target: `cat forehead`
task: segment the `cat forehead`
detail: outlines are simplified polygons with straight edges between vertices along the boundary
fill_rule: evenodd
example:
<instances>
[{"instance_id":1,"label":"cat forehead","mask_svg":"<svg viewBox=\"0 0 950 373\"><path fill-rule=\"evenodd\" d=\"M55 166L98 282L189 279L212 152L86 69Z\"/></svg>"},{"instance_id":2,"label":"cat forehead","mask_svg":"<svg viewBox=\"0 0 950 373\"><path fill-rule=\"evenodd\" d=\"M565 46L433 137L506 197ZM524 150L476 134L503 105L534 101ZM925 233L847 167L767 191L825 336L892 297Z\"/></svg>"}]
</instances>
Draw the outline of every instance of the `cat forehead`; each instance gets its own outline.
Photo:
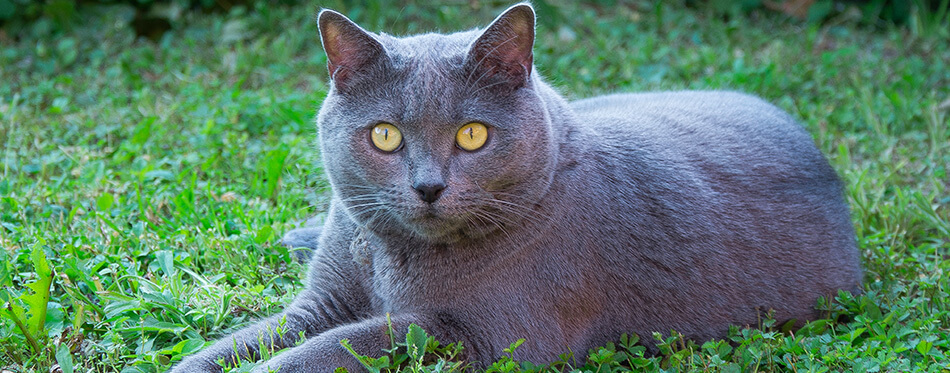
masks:
<instances>
[{"instance_id":1,"label":"cat forehead","mask_svg":"<svg viewBox=\"0 0 950 373\"><path fill-rule=\"evenodd\" d=\"M379 34L379 39L392 61L397 64L412 64L422 62L440 61L461 63L467 55L471 44L479 34L479 30L472 30L449 34L429 33L398 37L391 36L383 33Z\"/></svg>"},{"instance_id":2,"label":"cat forehead","mask_svg":"<svg viewBox=\"0 0 950 373\"><path fill-rule=\"evenodd\" d=\"M478 91L469 82L470 75L464 67L472 44L482 34L480 29L448 34L428 33L399 37L381 33L373 33L374 37L384 49L387 62L371 79L370 84L363 85L358 95L346 95L348 101L362 108L378 105L378 110L392 117L388 119L404 125L419 124L423 125L442 123L461 114L459 110L468 113L469 106L463 104L472 98L471 91ZM482 91L478 96L488 95L489 91Z\"/></svg>"}]
</instances>

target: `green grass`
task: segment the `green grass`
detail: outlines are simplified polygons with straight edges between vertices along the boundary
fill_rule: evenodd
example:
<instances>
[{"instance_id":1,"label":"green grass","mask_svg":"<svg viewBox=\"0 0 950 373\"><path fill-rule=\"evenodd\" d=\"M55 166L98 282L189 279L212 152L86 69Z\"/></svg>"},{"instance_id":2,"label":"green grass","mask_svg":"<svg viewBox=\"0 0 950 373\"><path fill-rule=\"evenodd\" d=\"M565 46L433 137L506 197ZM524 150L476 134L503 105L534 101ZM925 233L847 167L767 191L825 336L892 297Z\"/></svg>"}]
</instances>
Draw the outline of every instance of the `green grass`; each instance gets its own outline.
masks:
<instances>
[{"instance_id":1,"label":"green grass","mask_svg":"<svg viewBox=\"0 0 950 373\"><path fill-rule=\"evenodd\" d=\"M47 372L57 363L66 372L161 371L203 345L286 305L300 289L305 268L274 242L297 222L326 210L329 189L316 151L313 117L327 91L325 63L314 23L317 6L259 6L223 14L183 13L172 32L156 43L135 39L133 31L118 20L128 14L118 8L85 9L82 23L66 32L45 20L19 32L0 33L0 247L0 366L17 371ZM830 318L789 334L766 319L760 329L738 329L726 340L685 342L669 331L639 339L661 338L661 355L644 357L631 338L592 352L582 351L553 368L606 372L621 369L739 371L950 371L950 113L950 32L923 15L906 27L869 28L843 15L824 24L802 23L761 11L738 16L721 14L707 7L655 6L643 0L616 7L560 6L558 14L542 6L535 59L539 71L571 99L608 92L678 89L735 89L762 96L799 117L846 182L866 273L866 294L823 302ZM372 2L366 7L325 6L343 10L368 29L400 34L432 30L450 31L486 24L505 5L482 1L480 9L451 5L391 7ZM492 369L498 373L532 369L514 349ZM427 350L449 354L432 342ZM408 367L416 356L404 355Z\"/></svg>"}]
</instances>

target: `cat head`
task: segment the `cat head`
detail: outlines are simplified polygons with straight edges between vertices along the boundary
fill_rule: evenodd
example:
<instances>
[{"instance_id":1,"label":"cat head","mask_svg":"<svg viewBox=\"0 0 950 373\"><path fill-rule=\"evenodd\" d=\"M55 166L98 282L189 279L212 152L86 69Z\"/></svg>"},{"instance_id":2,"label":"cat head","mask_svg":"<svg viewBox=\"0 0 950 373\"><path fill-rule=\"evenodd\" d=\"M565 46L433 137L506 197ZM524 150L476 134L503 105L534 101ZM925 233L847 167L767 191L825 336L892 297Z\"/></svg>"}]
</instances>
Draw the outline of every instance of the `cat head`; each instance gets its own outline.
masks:
<instances>
[{"instance_id":1,"label":"cat head","mask_svg":"<svg viewBox=\"0 0 950 373\"><path fill-rule=\"evenodd\" d=\"M350 216L360 225L380 234L410 236L434 242L452 242L467 238L480 237L530 218L532 207L549 189L555 163L555 148L549 116L539 90L543 84L532 70L535 14L530 5L520 3L506 10L485 29L451 34L425 34L401 38L367 32L341 14L328 10L321 11L318 21L332 86L317 118L323 162L334 192Z\"/></svg>"}]
</instances>

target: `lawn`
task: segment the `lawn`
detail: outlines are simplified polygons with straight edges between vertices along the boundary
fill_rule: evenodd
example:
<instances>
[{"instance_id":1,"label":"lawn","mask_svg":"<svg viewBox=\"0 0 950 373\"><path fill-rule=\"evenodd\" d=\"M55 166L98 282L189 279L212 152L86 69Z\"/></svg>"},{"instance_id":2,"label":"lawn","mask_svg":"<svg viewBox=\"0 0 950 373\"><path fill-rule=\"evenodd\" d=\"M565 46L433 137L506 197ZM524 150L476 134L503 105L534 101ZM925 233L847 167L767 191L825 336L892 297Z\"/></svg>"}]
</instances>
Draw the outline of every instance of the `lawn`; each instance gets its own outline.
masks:
<instances>
[{"instance_id":1,"label":"lawn","mask_svg":"<svg viewBox=\"0 0 950 373\"><path fill-rule=\"evenodd\" d=\"M128 24L132 11L121 6L83 7L70 24L44 18L21 30L0 29L0 247L0 369L47 372L55 365L64 372L163 371L182 357L260 317L276 312L299 292L306 268L275 240L305 218L325 213L329 192L315 141L313 118L328 88L325 61L314 22L318 4L238 7L217 13L184 10L172 20L172 30L155 41L137 37ZM639 339L661 338L661 355L645 356L629 339L598 351L574 351L576 359L552 367L606 372L629 368L655 370L826 372L830 371L950 371L950 31L923 13L912 15L907 25L870 24L858 13L845 10L822 21L800 21L763 9L744 12L717 11L713 6L654 5L648 1L630 1L614 6L536 4L540 14L535 60L538 71L571 99L604 93L685 89L730 89L760 95L798 117L844 180L866 272L864 294L820 301L829 318L791 332L767 319L752 328L737 328L726 340L688 342L666 329ZM403 34L434 30L451 31L487 24L507 3L488 1L445 1L445 5L390 5L380 0L364 6L325 5L346 13L369 30ZM517 350L494 366L501 372L533 367L517 362Z\"/></svg>"}]
</instances>

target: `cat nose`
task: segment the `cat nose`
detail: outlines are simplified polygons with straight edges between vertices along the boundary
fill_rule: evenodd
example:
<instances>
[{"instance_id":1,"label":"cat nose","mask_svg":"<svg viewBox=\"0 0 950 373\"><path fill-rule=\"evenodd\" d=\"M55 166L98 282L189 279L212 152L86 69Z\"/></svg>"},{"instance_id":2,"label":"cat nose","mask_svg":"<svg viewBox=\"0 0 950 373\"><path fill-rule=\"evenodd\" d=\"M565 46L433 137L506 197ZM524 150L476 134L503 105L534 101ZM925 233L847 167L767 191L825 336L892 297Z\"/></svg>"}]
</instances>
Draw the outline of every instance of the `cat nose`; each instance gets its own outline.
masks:
<instances>
[{"instance_id":1,"label":"cat nose","mask_svg":"<svg viewBox=\"0 0 950 373\"><path fill-rule=\"evenodd\" d=\"M435 202L440 196L442 192L446 187L443 183L420 183L413 186L418 194L420 199L430 204Z\"/></svg>"}]
</instances>

